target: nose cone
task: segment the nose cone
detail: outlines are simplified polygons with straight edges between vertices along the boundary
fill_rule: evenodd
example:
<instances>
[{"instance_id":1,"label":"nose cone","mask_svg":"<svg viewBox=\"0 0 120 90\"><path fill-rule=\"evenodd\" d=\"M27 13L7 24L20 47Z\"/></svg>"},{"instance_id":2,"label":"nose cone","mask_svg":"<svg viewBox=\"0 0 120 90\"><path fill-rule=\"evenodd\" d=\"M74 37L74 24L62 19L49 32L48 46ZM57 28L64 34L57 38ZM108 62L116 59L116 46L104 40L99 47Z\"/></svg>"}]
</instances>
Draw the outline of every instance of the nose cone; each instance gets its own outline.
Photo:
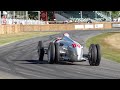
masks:
<instances>
[{"instance_id":1,"label":"nose cone","mask_svg":"<svg viewBox=\"0 0 120 90\"><path fill-rule=\"evenodd\" d=\"M68 51L69 54L68 54L71 60L74 61L80 61L82 57L82 48L80 44L78 43L72 43L72 47L69 48Z\"/></svg>"},{"instance_id":2,"label":"nose cone","mask_svg":"<svg viewBox=\"0 0 120 90\"><path fill-rule=\"evenodd\" d=\"M81 56L81 48L77 47L76 48L76 59L79 60L80 60Z\"/></svg>"},{"instance_id":3,"label":"nose cone","mask_svg":"<svg viewBox=\"0 0 120 90\"><path fill-rule=\"evenodd\" d=\"M71 58L73 61L77 61L81 60L81 48L76 48L78 47L74 48L74 52L73 50L71 54Z\"/></svg>"}]
</instances>

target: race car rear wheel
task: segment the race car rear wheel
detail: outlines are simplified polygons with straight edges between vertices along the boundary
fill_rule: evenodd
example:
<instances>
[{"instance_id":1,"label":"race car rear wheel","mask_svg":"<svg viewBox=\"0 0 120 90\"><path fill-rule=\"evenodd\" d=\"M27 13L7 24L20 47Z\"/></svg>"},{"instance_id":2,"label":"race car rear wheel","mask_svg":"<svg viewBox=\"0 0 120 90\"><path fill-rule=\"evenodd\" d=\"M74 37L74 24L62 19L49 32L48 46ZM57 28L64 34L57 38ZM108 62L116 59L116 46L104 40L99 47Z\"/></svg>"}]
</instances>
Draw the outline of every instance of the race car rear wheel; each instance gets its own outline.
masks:
<instances>
[{"instance_id":1,"label":"race car rear wheel","mask_svg":"<svg viewBox=\"0 0 120 90\"><path fill-rule=\"evenodd\" d=\"M97 50L95 45L93 44L91 44L89 50L89 56L88 60L89 58L89 63L91 66L95 66L96 61L97 57Z\"/></svg>"},{"instance_id":2,"label":"race car rear wheel","mask_svg":"<svg viewBox=\"0 0 120 90\"><path fill-rule=\"evenodd\" d=\"M50 42L48 49L48 62L51 64L55 63L55 46L53 42Z\"/></svg>"},{"instance_id":3,"label":"race car rear wheel","mask_svg":"<svg viewBox=\"0 0 120 90\"><path fill-rule=\"evenodd\" d=\"M101 59L101 54L100 45L98 44L96 44L97 53L97 57L96 61L95 66L99 66Z\"/></svg>"},{"instance_id":4,"label":"race car rear wheel","mask_svg":"<svg viewBox=\"0 0 120 90\"><path fill-rule=\"evenodd\" d=\"M44 50L43 43L44 42L40 41L38 43L38 49L39 61L43 61L44 54Z\"/></svg>"},{"instance_id":5,"label":"race car rear wheel","mask_svg":"<svg viewBox=\"0 0 120 90\"><path fill-rule=\"evenodd\" d=\"M55 43L55 63L58 63L59 61L59 44L57 43Z\"/></svg>"}]
</instances>

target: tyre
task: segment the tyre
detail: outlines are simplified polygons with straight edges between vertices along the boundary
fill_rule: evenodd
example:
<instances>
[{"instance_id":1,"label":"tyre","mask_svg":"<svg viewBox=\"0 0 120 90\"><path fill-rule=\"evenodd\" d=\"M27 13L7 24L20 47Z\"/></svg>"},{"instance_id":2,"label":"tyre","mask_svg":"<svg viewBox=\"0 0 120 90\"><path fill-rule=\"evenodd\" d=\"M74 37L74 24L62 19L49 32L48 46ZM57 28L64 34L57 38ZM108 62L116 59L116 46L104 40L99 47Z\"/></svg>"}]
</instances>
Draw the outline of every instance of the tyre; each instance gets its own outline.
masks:
<instances>
[{"instance_id":1,"label":"tyre","mask_svg":"<svg viewBox=\"0 0 120 90\"><path fill-rule=\"evenodd\" d=\"M48 62L51 64L55 63L55 46L53 42L50 42L48 49Z\"/></svg>"},{"instance_id":2,"label":"tyre","mask_svg":"<svg viewBox=\"0 0 120 90\"><path fill-rule=\"evenodd\" d=\"M43 61L44 53L44 49L42 41L39 41L38 44L38 49L39 61Z\"/></svg>"},{"instance_id":3,"label":"tyre","mask_svg":"<svg viewBox=\"0 0 120 90\"><path fill-rule=\"evenodd\" d=\"M89 50L89 63L91 66L95 66L96 61L97 57L97 50L95 45L93 44L91 44Z\"/></svg>"},{"instance_id":4,"label":"tyre","mask_svg":"<svg viewBox=\"0 0 120 90\"><path fill-rule=\"evenodd\" d=\"M57 43L55 43L55 63L58 63L59 61L59 44Z\"/></svg>"},{"instance_id":5,"label":"tyre","mask_svg":"<svg viewBox=\"0 0 120 90\"><path fill-rule=\"evenodd\" d=\"M97 57L96 61L95 66L99 66L101 59L101 54L100 45L98 44L94 45L96 46L97 52Z\"/></svg>"}]
</instances>

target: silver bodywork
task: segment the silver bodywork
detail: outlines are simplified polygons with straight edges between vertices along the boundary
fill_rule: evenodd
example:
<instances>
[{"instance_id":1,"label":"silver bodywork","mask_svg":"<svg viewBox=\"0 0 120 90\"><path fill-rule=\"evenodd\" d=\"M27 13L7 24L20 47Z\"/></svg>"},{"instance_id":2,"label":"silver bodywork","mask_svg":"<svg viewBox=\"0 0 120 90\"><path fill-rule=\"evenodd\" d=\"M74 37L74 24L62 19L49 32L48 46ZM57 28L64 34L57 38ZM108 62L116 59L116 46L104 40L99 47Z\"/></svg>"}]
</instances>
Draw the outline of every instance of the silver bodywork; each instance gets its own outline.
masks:
<instances>
[{"instance_id":1,"label":"silver bodywork","mask_svg":"<svg viewBox=\"0 0 120 90\"><path fill-rule=\"evenodd\" d=\"M57 41L56 40L52 41L55 42L59 44L59 50L60 56L60 60L63 60L75 62L85 60L85 58L83 56L83 46L81 45L77 42L71 39L70 37L64 36L62 39ZM76 46L73 46L74 45Z\"/></svg>"}]
</instances>

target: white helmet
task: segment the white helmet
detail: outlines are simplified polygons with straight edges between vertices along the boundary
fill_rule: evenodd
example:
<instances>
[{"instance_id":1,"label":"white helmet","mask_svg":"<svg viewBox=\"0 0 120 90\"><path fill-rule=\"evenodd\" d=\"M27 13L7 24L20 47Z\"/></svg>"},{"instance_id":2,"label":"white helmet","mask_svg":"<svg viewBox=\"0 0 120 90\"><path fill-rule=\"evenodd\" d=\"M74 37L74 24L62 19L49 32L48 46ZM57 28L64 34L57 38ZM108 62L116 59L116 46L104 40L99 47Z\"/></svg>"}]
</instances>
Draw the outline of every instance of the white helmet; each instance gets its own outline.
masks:
<instances>
[{"instance_id":1,"label":"white helmet","mask_svg":"<svg viewBox=\"0 0 120 90\"><path fill-rule=\"evenodd\" d=\"M63 36L69 37L69 34L68 33L64 33Z\"/></svg>"}]
</instances>

